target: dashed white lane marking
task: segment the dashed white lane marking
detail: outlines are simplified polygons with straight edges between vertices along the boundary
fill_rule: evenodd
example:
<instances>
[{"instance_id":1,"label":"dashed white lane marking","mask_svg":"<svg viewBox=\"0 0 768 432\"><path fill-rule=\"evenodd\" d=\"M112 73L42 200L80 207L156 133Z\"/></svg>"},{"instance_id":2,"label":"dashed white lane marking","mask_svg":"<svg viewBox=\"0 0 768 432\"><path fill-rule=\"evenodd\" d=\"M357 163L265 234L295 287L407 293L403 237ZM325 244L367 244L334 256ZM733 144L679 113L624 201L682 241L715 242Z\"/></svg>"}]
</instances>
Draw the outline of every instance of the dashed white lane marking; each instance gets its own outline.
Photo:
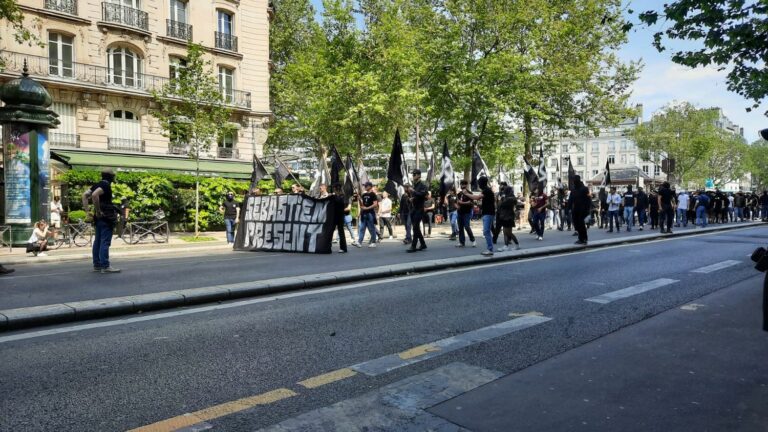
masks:
<instances>
[{"instance_id":1,"label":"dashed white lane marking","mask_svg":"<svg viewBox=\"0 0 768 432\"><path fill-rule=\"evenodd\" d=\"M663 278L643 283L619 290L607 293L594 297L586 299L584 300L596 303L605 304L656 289L679 282L678 280Z\"/></svg>"},{"instance_id":2,"label":"dashed white lane marking","mask_svg":"<svg viewBox=\"0 0 768 432\"><path fill-rule=\"evenodd\" d=\"M730 267L737 265L741 263L741 261L733 260L729 260L717 263L707 266L692 270L690 271L693 273L699 273L706 274L710 273Z\"/></svg>"}]
</instances>

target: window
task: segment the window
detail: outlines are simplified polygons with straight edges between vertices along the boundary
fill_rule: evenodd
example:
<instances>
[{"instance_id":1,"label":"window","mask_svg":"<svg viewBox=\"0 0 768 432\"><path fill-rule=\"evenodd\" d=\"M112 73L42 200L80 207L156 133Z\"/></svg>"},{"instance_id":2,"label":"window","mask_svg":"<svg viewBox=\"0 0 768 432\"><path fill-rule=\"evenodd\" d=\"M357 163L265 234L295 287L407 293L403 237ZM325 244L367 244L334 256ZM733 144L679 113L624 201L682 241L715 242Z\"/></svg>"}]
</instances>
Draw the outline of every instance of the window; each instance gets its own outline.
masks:
<instances>
[{"instance_id":1,"label":"window","mask_svg":"<svg viewBox=\"0 0 768 432\"><path fill-rule=\"evenodd\" d=\"M62 77L73 77L73 37L55 33L49 33L48 47L49 59L49 74Z\"/></svg>"},{"instance_id":2,"label":"window","mask_svg":"<svg viewBox=\"0 0 768 432\"><path fill-rule=\"evenodd\" d=\"M592 142L592 152L599 152L599 142Z\"/></svg>"},{"instance_id":3,"label":"window","mask_svg":"<svg viewBox=\"0 0 768 432\"><path fill-rule=\"evenodd\" d=\"M579 156L577 159L577 165L579 166L583 166L585 161L584 157L583 156Z\"/></svg>"},{"instance_id":4,"label":"window","mask_svg":"<svg viewBox=\"0 0 768 432\"><path fill-rule=\"evenodd\" d=\"M608 150L611 151L615 151L616 149L616 145L615 141L609 141Z\"/></svg>"},{"instance_id":5,"label":"window","mask_svg":"<svg viewBox=\"0 0 768 432\"><path fill-rule=\"evenodd\" d=\"M550 158L549 165L551 167L555 167L557 164L557 159L555 158Z\"/></svg>"},{"instance_id":6,"label":"window","mask_svg":"<svg viewBox=\"0 0 768 432\"><path fill-rule=\"evenodd\" d=\"M635 164L636 162L636 155L632 154L630 155L629 156L629 163L631 164Z\"/></svg>"},{"instance_id":7,"label":"window","mask_svg":"<svg viewBox=\"0 0 768 432\"><path fill-rule=\"evenodd\" d=\"M113 84L121 85L129 87L141 87L142 62L140 57L128 48L120 47L108 50L109 73L109 81Z\"/></svg>"},{"instance_id":8,"label":"window","mask_svg":"<svg viewBox=\"0 0 768 432\"><path fill-rule=\"evenodd\" d=\"M609 155L608 156L608 163L613 164L615 164L615 155L611 154Z\"/></svg>"},{"instance_id":9,"label":"window","mask_svg":"<svg viewBox=\"0 0 768 432\"><path fill-rule=\"evenodd\" d=\"M575 147L577 152L584 152L584 145L579 143L573 143L573 144Z\"/></svg>"},{"instance_id":10,"label":"window","mask_svg":"<svg viewBox=\"0 0 768 432\"><path fill-rule=\"evenodd\" d=\"M217 10L218 16L218 32L222 34L230 35L234 34L233 21L233 15L227 12L222 10Z\"/></svg>"},{"instance_id":11,"label":"window","mask_svg":"<svg viewBox=\"0 0 768 432\"><path fill-rule=\"evenodd\" d=\"M178 71L183 68L186 68L188 62L184 59L176 57L171 57L169 64L169 78L173 80L174 79L178 78Z\"/></svg>"},{"instance_id":12,"label":"window","mask_svg":"<svg viewBox=\"0 0 768 432\"><path fill-rule=\"evenodd\" d=\"M626 154L622 154L620 158L622 164L626 164L627 162L627 156Z\"/></svg>"},{"instance_id":13,"label":"window","mask_svg":"<svg viewBox=\"0 0 768 432\"><path fill-rule=\"evenodd\" d=\"M108 148L112 150L135 151L139 152L144 150L141 140L141 125L138 117L134 112L125 110L114 110L111 114L108 139Z\"/></svg>"},{"instance_id":14,"label":"window","mask_svg":"<svg viewBox=\"0 0 768 432\"><path fill-rule=\"evenodd\" d=\"M140 0L108 0L109 3L116 4L129 7L136 9L140 9Z\"/></svg>"},{"instance_id":15,"label":"window","mask_svg":"<svg viewBox=\"0 0 768 432\"><path fill-rule=\"evenodd\" d=\"M646 174L650 173L649 172L649 168L648 165L643 165L642 167L642 171Z\"/></svg>"},{"instance_id":16,"label":"window","mask_svg":"<svg viewBox=\"0 0 768 432\"><path fill-rule=\"evenodd\" d=\"M599 162L599 156L597 155L593 155L591 159L591 163L594 165L597 165Z\"/></svg>"},{"instance_id":17,"label":"window","mask_svg":"<svg viewBox=\"0 0 768 432\"><path fill-rule=\"evenodd\" d=\"M562 153L568 153L569 148L568 144L562 144Z\"/></svg>"},{"instance_id":18,"label":"window","mask_svg":"<svg viewBox=\"0 0 768 432\"><path fill-rule=\"evenodd\" d=\"M170 0L170 10L169 19L176 22L183 23L187 23L187 2L180 0Z\"/></svg>"},{"instance_id":19,"label":"window","mask_svg":"<svg viewBox=\"0 0 768 432\"><path fill-rule=\"evenodd\" d=\"M234 83L233 70L225 67L219 66L219 87L225 102L229 103L233 102L234 96Z\"/></svg>"},{"instance_id":20,"label":"window","mask_svg":"<svg viewBox=\"0 0 768 432\"><path fill-rule=\"evenodd\" d=\"M594 176L598 175L599 171L597 170L593 170L592 173L593 178Z\"/></svg>"},{"instance_id":21,"label":"window","mask_svg":"<svg viewBox=\"0 0 768 432\"><path fill-rule=\"evenodd\" d=\"M659 176L661 173L660 168L657 164L657 166L654 166L654 176Z\"/></svg>"},{"instance_id":22,"label":"window","mask_svg":"<svg viewBox=\"0 0 768 432\"><path fill-rule=\"evenodd\" d=\"M49 139L51 146L60 147L79 147L79 142L76 130L77 119L76 118L77 105L58 102L54 102L50 109L59 114L60 123L56 129L49 130Z\"/></svg>"},{"instance_id":23,"label":"window","mask_svg":"<svg viewBox=\"0 0 768 432\"><path fill-rule=\"evenodd\" d=\"M621 146L622 150L628 150L628 141L626 140L622 140L621 142Z\"/></svg>"}]
</instances>

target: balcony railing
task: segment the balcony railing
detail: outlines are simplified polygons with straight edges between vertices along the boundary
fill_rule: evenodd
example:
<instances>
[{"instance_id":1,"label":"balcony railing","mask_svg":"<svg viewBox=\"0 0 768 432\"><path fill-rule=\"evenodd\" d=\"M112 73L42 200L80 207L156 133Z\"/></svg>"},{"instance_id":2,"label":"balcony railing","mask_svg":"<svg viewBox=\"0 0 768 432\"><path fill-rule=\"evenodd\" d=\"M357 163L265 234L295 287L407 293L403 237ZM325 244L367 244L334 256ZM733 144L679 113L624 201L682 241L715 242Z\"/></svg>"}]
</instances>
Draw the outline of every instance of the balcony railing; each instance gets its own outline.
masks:
<instances>
[{"instance_id":1,"label":"balcony railing","mask_svg":"<svg viewBox=\"0 0 768 432\"><path fill-rule=\"evenodd\" d=\"M77 15L77 0L45 0L44 5L45 9L60 12L66 13L72 15Z\"/></svg>"},{"instance_id":2,"label":"balcony railing","mask_svg":"<svg viewBox=\"0 0 768 432\"><path fill-rule=\"evenodd\" d=\"M49 140L51 147L62 148L80 148L80 135L76 134L68 134L52 132L49 137Z\"/></svg>"},{"instance_id":3,"label":"balcony railing","mask_svg":"<svg viewBox=\"0 0 768 432\"><path fill-rule=\"evenodd\" d=\"M228 159L239 159L239 153L238 149L229 148L221 147L217 147L217 158Z\"/></svg>"},{"instance_id":4,"label":"balcony railing","mask_svg":"<svg viewBox=\"0 0 768 432\"><path fill-rule=\"evenodd\" d=\"M236 52L238 51L238 38L232 34L217 32L215 32L215 47L221 49Z\"/></svg>"},{"instance_id":5,"label":"balcony railing","mask_svg":"<svg viewBox=\"0 0 768 432\"><path fill-rule=\"evenodd\" d=\"M167 35L168 37L186 40L192 40L193 35L192 30L192 25L182 22L170 20L166 20L167 24Z\"/></svg>"},{"instance_id":6,"label":"balcony railing","mask_svg":"<svg viewBox=\"0 0 768 432\"><path fill-rule=\"evenodd\" d=\"M169 144L169 148L168 152L169 154L180 155L188 155L189 153L189 147L187 144L176 142L172 142L170 143Z\"/></svg>"},{"instance_id":7,"label":"balcony railing","mask_svg":"<svg viewBox=\"0 0 768 432\"><path fill-rule=\"evenodd\" d=\"M145 141L141 140L129 139L112 138L108 138L108 149L111 150L127 151L140 152L145 152Z\"/></svg>"},{"instance_id":8,"label":"balcony railing","mask_svg":"<svg viewBox=\"0 0 768 432\"><path fill-rule=\"evenodd\" d=\"M117 4L102 2L103 21L119 24L140 29L148 32L148 13L141 10Z\"/></svg>"},{"instance_id":9,"label":"balcony railing","mask_svg":"<svg viewBox=\"0 0 768 432\"><path fill-rule=\"evenodd\" d=\"M23 72L24 60L27 61L29 73L36 77L43 78L48 77L59 82L68 82L111 89L136 92L149 97L151 91L155 90L159 91L169 82L169 78L135 73L126 76L106 67L72 62L66 64L67 68L62 75L57 66L57 61L52 62L46 57L26 55L8 51L3 51L0 55L5 62L5 69L1 72L17 74ZM226 104L241 108L251 109L251 93L233 89L224 99Z\"/></svg>"}]
</instances>

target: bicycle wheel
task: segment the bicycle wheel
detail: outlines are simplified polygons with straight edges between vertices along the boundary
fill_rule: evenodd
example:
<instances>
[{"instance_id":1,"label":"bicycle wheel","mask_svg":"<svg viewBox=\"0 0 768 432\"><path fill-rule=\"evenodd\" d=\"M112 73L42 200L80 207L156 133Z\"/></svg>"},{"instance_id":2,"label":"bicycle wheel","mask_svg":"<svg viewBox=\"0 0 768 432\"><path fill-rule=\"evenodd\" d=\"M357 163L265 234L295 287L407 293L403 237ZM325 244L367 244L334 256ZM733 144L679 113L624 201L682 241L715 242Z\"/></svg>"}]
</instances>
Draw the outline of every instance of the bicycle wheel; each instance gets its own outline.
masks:
<instances>
[{"instance_id":1,"label":"bicycle wheel","mask_svg":"<svg viewBox=\"0 0 768 432\"><path fill-rule=\"evenodd\" d=\"M61 247L66 241L66 237L63 231L59 230L52 239L52 240L49 244L50 249L57 249Z\"/></svg>"},{"instance_id":2,"label":"bicycle wheel","mask_svg":"<svg viewBox=\"0 0 768 432\"><path fill-rule=\"evenodd\" d=\"M157 228L153 234L153 238L156 243L166 243L168 242L168 238L167 227L165 226L161 226Z\"/></svg>"},{"instance_id":3,"label":"bicycle wheel","mask_svg":"<svg viewBox=\"0 0 768 432\"><path fill-rule=\"evenodd\" d=\"M90 227L88 227L82 230L84 231L75 232L72 237L72 240L75 245L81 247L86 246L90 244L92 240L92 231Z\"/></svg>"}]
</instances>

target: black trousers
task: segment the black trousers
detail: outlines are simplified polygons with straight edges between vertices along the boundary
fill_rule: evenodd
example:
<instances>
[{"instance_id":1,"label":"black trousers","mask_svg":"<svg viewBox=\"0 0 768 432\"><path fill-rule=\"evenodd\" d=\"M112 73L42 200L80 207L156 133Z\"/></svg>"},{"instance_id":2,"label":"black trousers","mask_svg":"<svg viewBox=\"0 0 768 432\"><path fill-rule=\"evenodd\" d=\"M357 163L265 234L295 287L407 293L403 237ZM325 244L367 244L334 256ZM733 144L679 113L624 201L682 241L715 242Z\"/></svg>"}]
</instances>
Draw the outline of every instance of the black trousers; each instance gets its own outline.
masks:
<instances>
[{"instance_id":1,"label":"black trousers","mask_svg":"<svg viewBox=\"0 0 768 432\"><path fill-rule=\"evenodd\" d=\"M411 220L417 222L412 224L413 236L411 246L412 248L416 248L418 243L420 243L422 247L427 247L422 233L421 226L421 222L424 218L424 212L420 210L413 210L411 214Z\"/></svg>"},{"instance_id":2,"label":"black trousers","mask_svg":"<svg viewBox=\"0 0 768 432\"><path fill-rule=\"evenodd\" d=\"M586 243L588 238L587 233L587 229L586 224L584 220L587 216L586 214L572 213L572 221L574 228L578 234L578 240Z\"/></svg>"},{"instance_id":3,"label":"black trousers","mask_svg":"<svg viewBox=\"0 0 768 432\"><path fill-rule=\"evenodd\" d=\"M345 251L347 251L346 239L345 234L345 226L343 218L342 220L337 220L336 223L336 229L338 233L340 250Z\"/></svg>"},{"instance_id":4,"label":"black trousers","mask_svg":"<svg viewBox=\"0 0 768 432\"><path fill-rule=\"evenodd\" d=\"M662 205L661 212L662 220L665 220L666 231L671 231L672 226L674 219L674 210L671 205Z\"/></svg>"}]
</instances>

